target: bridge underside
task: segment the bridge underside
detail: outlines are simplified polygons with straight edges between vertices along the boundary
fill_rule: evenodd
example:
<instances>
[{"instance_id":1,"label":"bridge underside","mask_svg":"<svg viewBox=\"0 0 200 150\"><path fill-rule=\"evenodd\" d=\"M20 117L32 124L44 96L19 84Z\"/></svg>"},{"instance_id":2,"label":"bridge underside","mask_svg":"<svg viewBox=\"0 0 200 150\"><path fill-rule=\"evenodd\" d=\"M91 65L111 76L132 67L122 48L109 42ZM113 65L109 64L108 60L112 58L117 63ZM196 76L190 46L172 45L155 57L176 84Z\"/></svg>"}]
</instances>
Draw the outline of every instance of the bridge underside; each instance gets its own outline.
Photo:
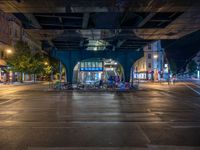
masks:
<instances>
[{"instance_id":1,"label":"bridge underside","mask_svg":"<svg viewBox=\"0 0 200 150\"><path fill-rule=\"evenodd\" d=\"M122 64L125 69L126 74L129 74L131 64L140 56L138 51L143 47L155 40L170 39L177 39L200 29L200 1L196 0L100 0L50 0L0 0L0 10L9 13L11 13L22 22L22 25L29 34L42 45L42 49L53 54L53 56L62 61L66 66L70 72L77 61L79 61L84 58L94 57L97 58L104 57L116 59ZM71 82L71 76L67 77ZM127 76L125 80L129 80ZM96 50L94 52L89 50ZM14 18L8 18L12 20Z\"/></svg>"},{"instance_id":2,"label":"bridge underside","mask_svg":"<svg viewBox=\"0 0 200 150\"><path fill-rule=\"evenodd\" d=\"M194 0L117 0L74 0L72 1L60 0L1 0L0 5L0 10L9 13L13 13L16 17L22 21L22 24L26 31L43 45L43 49L55 47L59 49L69 50L78 49L84 49L94 45L88 45L89 40L102 40L107 43L106 48L116 50L121 49L125 50L130 49L134 50L142 47L153 40L164 39L177 39L183 36L196 31L200 29L200 1Z\"/></svg>"}]
</instances>

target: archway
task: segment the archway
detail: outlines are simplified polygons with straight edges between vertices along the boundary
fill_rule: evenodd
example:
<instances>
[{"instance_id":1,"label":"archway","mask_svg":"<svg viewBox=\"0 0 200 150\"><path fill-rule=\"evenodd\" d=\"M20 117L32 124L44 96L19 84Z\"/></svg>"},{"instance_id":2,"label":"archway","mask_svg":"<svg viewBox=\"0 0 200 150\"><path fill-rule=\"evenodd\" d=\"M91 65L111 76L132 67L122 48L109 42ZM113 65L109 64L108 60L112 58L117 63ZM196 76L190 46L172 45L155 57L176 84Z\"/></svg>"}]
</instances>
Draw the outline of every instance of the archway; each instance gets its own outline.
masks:
<instances>
[{"instance_id":1,"label":"archway","mask_svg":"<svg viewBox=\"0 0 200 150\"><path fill-rule=\"evenodd\" d=\"M124 50L112 51L86 51L80 50L70 51L66 51L54 49L51 52L51 56L52 56L58 59L63 62L63 63L66 67L67 73L67 82L73 83L73 72L75 65L76 67L77 62L82 62L80 61L92 58L102 58L109 59L111 58L116 61L123 66L123 73L124 71L123 81L130 82L130 74L132 65L135 61L143 56L143 51L135 51L127 50L125 53Z\"/></svg>"},{"instance_id":2,"label":"archway","mask_svg":"<svg viewBox=\"0 0 200 150\"><path fill-rule=\"evenodd\" d=\"M92 84L98 83L101 79L103 82L107 82L109 80L115 80L118 82L122 81L125 79L124 74L124 70L121 64L118 62L112 59L90 58L92 59L86 59L78 62L75 66L73 72L73 83Z\"/></svg>"}]
</instances>

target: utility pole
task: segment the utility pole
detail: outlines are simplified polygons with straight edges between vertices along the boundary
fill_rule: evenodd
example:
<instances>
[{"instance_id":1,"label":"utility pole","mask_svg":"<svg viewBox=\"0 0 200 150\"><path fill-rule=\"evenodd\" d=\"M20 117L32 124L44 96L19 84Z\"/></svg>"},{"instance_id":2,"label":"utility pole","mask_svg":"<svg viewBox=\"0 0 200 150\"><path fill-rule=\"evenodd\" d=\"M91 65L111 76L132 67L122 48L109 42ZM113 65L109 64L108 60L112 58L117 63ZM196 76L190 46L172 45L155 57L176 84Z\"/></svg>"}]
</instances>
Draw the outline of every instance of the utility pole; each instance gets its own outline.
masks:
<instances>
[{"instance_id":1,"label":"utility pole","mask_svg":"<svg viewBox=\"0 0 200 150\"><path fill-rule=\"evenodd\" d=\"M60 90L62 86L62 84L61 86L62 78L62 64L60 60L59 68L60 76L59 75L60 85Z\"/></svg>"}]
</instances>

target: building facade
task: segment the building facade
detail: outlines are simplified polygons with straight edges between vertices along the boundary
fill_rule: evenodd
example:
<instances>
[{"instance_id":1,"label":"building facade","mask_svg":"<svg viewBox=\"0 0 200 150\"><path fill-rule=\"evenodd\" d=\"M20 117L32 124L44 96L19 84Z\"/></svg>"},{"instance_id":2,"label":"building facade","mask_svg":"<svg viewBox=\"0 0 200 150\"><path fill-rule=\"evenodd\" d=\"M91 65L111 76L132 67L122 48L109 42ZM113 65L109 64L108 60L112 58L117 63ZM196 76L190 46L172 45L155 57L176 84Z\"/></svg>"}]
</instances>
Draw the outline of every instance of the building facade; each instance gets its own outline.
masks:
<instances>
[{"instance_id":1,"label":"building facade","mask_svg":"<svg viewBox=\"0 0 200 150\"><path fill-rule=\"evenodd\" d=\"M144 54L144 56L136 61L133 66L133 77L136 79L152 80L157 81L162 79L160 78L164 78L165 67L167 67L164 61L164 50L162 49L160 40L155 42L154 42L148 45L143 48Z\"/></svg>"},{"instance_id":2,"label":"building facade","mask_svg":"<svg viewBox=\"0 0 200 150\"><path fill-rule=\"evenodd\" d=\"M33 51L41 50L41 43L35 39L27 32L23 29L22 30L22 41L26 42L29 46L32 52Z\"/></svg>"},{"instance_id":3,"label":"building facade","mask_svg":"<svg viewBox=\"0 0 200 150\"><path fill-rule=\"evenodd\" d=\"M21 23L16 17L11 14L0 12L0 82L10 82L17 81L17 78L20 78L20 74L16 72L17 73L13 73L10 71L8 71L8 67L6 61L7 58L11 55L12 55L12 51L14 51L14 47L18 41L22 41L27 42L27 43L32 51L41 50L41 44L37 41L32 38L23 28ZM23 76L24 80L32 80L32 79L31 75L28 75L24 74Z\"/></svg>"},{"instance_id":4,"label":"building facade","mask_svg":"<svg viewBox=\"0 0 200 150\"><path fill-rule=\"evenodd\" d=\"M12 48L12 44L11 29L12 29L11 24L11 16L13 15L2 13L4 12L0 12L0 82L3 82L9 79L10 79L11 75L10 72L7 71L7 65L6 60L9 55L10 54L6 52Z\"/></svg>"}]
</instances>

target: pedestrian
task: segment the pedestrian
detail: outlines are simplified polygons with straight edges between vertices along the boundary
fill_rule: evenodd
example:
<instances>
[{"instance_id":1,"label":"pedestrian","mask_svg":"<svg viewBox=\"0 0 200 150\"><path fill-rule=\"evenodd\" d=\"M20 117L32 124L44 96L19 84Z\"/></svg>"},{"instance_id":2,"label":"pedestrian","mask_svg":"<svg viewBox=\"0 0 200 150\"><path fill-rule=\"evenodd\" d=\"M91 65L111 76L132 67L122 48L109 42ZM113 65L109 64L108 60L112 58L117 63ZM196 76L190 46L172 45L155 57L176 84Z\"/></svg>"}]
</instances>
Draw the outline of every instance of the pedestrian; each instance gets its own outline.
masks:
<instances>
[{"instance_id":1,"label":"pedestrian","mask_svg":"<svg viewBox=\"0 0 200 150\"><path fill-rule=\"evenodd\" d=\"M168 85L170 85L170 77L167 78Z\"/></svg>"},{"instance_id":2,"label":"pedestrian","mask_svg":"<svg viewBox=\"0 0 200 150\"><path fill-rule=\"evenodd\" d=\"M175 85L176 76L174 75L172 78L173 85Z\"/></svg>"},{"instance_id":3,"label":"pedestrian","mask_svg":"<svg viewBox=\"0 0 200 150\"><path fill-rule=\"evenodd\" d=\"M102 78L101 80L100 78L99 84L99 88L102 88L103 84Z\"/></svg>"}]
</instances>

